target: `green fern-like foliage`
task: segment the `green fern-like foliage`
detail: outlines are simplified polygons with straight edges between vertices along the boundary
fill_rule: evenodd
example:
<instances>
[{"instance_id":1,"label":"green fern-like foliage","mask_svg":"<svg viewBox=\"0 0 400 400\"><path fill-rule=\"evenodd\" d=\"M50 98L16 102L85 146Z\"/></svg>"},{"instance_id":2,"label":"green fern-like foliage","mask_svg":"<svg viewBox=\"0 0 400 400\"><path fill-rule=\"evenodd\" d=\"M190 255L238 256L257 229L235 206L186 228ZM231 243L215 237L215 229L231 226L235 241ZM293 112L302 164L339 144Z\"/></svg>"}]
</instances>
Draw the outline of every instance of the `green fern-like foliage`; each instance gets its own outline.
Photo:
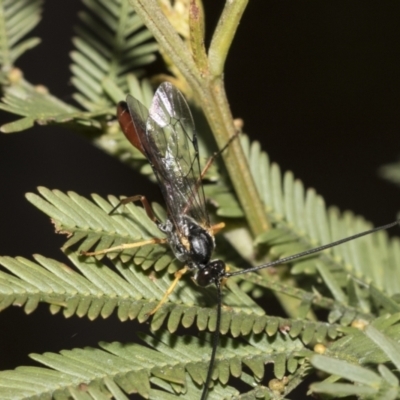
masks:
<instances>
[{"instance_id":1,"label":"green fern-like foliage","mask_svg":"<svg viewBox=\"0 0 400 400\"><path fill-rule=\"evenodd\" d=\"M123 94L128 92L128 84L125 75L136 70L136 76L140 72L139 68L151 62L155 59L154 53L158 47L154 41L150 41L152 37L151 33L145 29L143 23L129 4L128 0L117 0L113 1L101 0L84 0L87 11L80 12L80 24L76 29L77 37L74 38L74 44L76 49L71 55L73 62L71 69L73 73L72 82L79 92L74 97L82 106L91 111L95 111L113 105L105 92L105 88L110 89L112 82L119 88L116 92L117 101L124 97Z\"/></svg>"},{"instance_id":2,"label":"green fern-like foliage","mask_svg":"<svg viewBox=\"0 0 400 400\"><path fill-rule=\"evenodd\" d=\"M58 120L66 122L72 119L72 115L78 111L73 107L66 104L49 94L46 88L42 86L35 87L24 80L21 71L13 66L21 54L39 44L40 40L36 38L23 39L40 21L42 9L42 1L13 1L5 0L0 3L1 14L0 21L0 81L2 85L4 96L0 105L0 109L24 117L16 121L2 126L1 131L7 133L19 131L30 128L37 122L44 124Z\"/></svg>"},{"instance_id":3,"label":"green fern-like foliage","mask_svg":"<svg viewBox=\"0 0 400 400\"><path fill-rule=\"evenodd\" d=\"M40 19L41 1L20 1L14 2L4 1L1 5L3 18L0 27L3 36L0 58L4 96L0 108L8 112L22 116L19 120L2 126L1 131L5 133L17 132L31 127L36 123L43 125L57 123L92 136L108 130L104 129L105 123L114 112L115 105L131 87L128 75L154 60L157 45L151 40L152 36L148 30L143 29L143 24L130 7L127 0L101 1L84 1L88 11L80 13L80 25L76 27L77 36L73 40L76 50L72 52L73 65L71 67L73 74L72 82L78 90L74 97L87 111L83 111L52 96L44 86L34 86L25 80L21 72L14 67L15 60L23 52L34 45L38 44L38 40L34 38L19 42L21 38L34 28ZM113 124L109 128L112 132ZM98 32L103 32L99 37ZM19 24L22 28L18 29Z\"/></svg>"},{"instance_id":4,"label":"green fern-like foliage","mask_svg":"<svg viewBox=\"0 0 400 400\"><path fill-rule=\"evenodd\" d=\"M52 314L61 313L66 317L106 318L115 313L122 322L135 319L151 329L150 334L138 333L139 343L100 343L98 347L31 355L41 366L0 372L0 399L127 399L130 393L153 399L199 399L206 379L212 345L212 334L218 328L221 334L208 399L234 398L249 399L285 399L316 369L329 374L326 379L311 386L311 391L329 398L352 396L363 399L399 399L400 337L400 282L400 241L381 232L285 265L227 279L222 288L223 302L221 322L217 328L216 288L198 288L187 275L182 278L174 291L153 317L149 316L182 266L174 257L162 233L139 205L127 204L110 213L119 202L115 196L85 198L74 192L63 192L40 187L38 193L27 193L27 200L52 219L57 233L67 235L62 249L67 260L63 262L39 255L33 258L0 256L0 311L12 306L22 307L27 314L35 311L41 303L47 304ZM144 66L154 60L156 51L160 45L174 76L168 78L190 94L201 81L201 95L207 99L207 84L201 80L214 70L213 85L221 81L218 72L237 24L230 23L241 16L242 2L228 2L209 49L209 59L204 51L201 6L194 0L186 13L177 2L164 7L164 16L155 0L85 0L74 40L72 79L76 91L74 98L85 111L61 101L42 86L32 86L14 66L17 56L38 43L37 39L23 39L40 20L41 1L1 1L0 37L1 82L4 95L0 108L23 117L0 128L7 133L28 129L35 123L63 125L89 137L97 146L153 179L152 170L143 156L127 142L114 119L114 104L130 93L148 107L154 92L149 80L139 80ZM270 226L252 239L250 217L239 194L234 192L235 182L219 158L207 173L204 187L212 220L226 222L227 227L217 238L215 257L225 261L232 271L261 264L340 239L372 227L363 218L325 206L323 199L313 190L307 190L291 172L282 173L278 165L272 162L258 144L242 134L226 152L228 157L240 143L240 152L255 188L254 197L259 199ZM194 107L196 122L202 133L199 142L202 165L213 152L213 142L203 128L204 116ZM81 254L154 239L159 241L90 257ZM272 297L283 307L287 317L274 316ZM160 221L167 215L161 205L152 204ZM240 393L234 378L242 380ZM222 107L220 103L213 103L208 96L212 107ZM179 37L172 28L170 21L179 30ZM195 335L184 334L189 328Z\"/></svg>"},{"instance_id":5,"label":"green fern-like foliage","mask_svg":"<svg viewBox=\"0 0 400 400\"><path fill-rule=\"evenodd\" d=\"M0 62L3 74L11 69L15 62L21 54L39 44L40 39L36 38L31 38L23 40L24 36L26 35L39 23L42 9L43 0L27 0L23 1L3 0L0 3L1 10L0 23L0 35L1 39L0 50ZM1 75L2 81L4 84L4 75Z\"/></svg>"},{"instance_id":6,"label":"green fern-like foliage","mask_svg":"<svg viewBox=\"0 0 400 400\"><path fill-rule=\"evenodd\" d=\"M400 390L398 377L392 366L398 370L400 363L399 328L399 314L378 318L362 332L355 330L329 348L326 354L313 356L310 360L315 367L332 375L334 379L327 379L323 382L313 384L311 390L316 393L325 393L334 398L356 395L358 398L365 399L385 398L390 399L397 399L400 394Z\"/></svg>"}]
</instances>

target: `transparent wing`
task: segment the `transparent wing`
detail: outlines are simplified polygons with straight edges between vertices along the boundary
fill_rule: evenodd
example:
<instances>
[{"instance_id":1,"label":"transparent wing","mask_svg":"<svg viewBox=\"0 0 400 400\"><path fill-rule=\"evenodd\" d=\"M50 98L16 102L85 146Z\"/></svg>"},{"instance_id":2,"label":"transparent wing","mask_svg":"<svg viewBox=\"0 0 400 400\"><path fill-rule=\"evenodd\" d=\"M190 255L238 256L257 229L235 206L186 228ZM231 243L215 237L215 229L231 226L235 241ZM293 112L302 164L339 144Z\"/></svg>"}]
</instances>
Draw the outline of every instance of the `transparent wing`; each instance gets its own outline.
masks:
<instances>
[{"instance_id":1,"label":"transparent wing","mask_svg":"<svg viewBox=\"0 0 400 400\"><path fill-rule=\"evenodd\" d=\"M166 202L169 217L179 231L183 216L189 216L204 227L210 226L208 215L206 211L204 193L200 178L201 174L199 159L197 139L193 119L187 103L182 94L171 84L166 82L160 85L153 98L146 126L146 143L142 143L148 158L151 163Z\"/></svg>"}]
</instances>

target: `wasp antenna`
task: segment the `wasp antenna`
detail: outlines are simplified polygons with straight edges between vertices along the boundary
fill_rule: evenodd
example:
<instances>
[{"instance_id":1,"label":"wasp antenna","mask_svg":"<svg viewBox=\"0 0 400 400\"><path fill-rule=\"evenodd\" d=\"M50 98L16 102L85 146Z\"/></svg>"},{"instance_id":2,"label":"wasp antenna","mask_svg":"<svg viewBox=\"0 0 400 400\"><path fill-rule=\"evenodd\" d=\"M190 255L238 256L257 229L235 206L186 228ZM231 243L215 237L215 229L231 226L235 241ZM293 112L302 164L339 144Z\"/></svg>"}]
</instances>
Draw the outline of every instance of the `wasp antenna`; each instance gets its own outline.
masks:
<instances>
[{"instance_id":1,"label":"wasp antenna","mask_svg":"<svg viewBox=\"0 0 400 400\"><path fill-rule=\"evenodd\" d=\"M215 362L216 354L219 342L220 330L221 313L222 303L222 299L221 284L220 280L216 280L217 294L217 310L216 329L213 336L213 343L210 361L205 382L204 384L203 391L201 396L201 400L206 400L210 383L211 382L212 374Z\"/></svg>"},{"instance_id":2,"label":"wasp antenna","mask_svg":"<svg viewBox=\"0 0 400 400\"><path fill-rule=\"evenodd\" d=\"M394 222L359 233L346 238L341 239L337 241L312 249L290 256L280 259L274 261L241 271L237 271L230 273L226 273L224 277L229 277L244 274L250 272L254 272L266 268L281 264L284 264L303 257L317 253L322 251L339 245L370 234L374 233L381 230L385 230L393 227L400 224L400 219Z\"/></svg>"}]
</instances>

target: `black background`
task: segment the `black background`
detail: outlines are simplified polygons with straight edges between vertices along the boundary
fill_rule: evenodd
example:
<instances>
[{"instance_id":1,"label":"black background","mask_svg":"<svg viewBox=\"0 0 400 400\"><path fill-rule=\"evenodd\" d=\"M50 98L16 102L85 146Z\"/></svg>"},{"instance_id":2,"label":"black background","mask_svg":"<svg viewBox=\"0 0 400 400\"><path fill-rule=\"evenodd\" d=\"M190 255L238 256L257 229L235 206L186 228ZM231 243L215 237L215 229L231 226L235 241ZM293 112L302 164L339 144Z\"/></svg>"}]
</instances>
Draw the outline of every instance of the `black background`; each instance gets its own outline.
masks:
<instances>
[{"instance_id":1,"label":"black background","mask_svg":"<svg viewBox=\"0 0 400 400\"><path fill-rule=\"evenodd\" d=\"M246 132L254 139L261 141L264 148L283 170L291 170L309 187L315 187L328 204L355 211L378 225L392 221L399 209L400 191L377 176L377 169L385 163L394 162L399 155L400 27L398 20L400 3L392 1L340 1L330 2L289 0L285 1L252 0L248 5L227 61L225 79L227 92L233 115L244 119ZM34 252L63 261L59 248L65 239L54 234L48 219L24 199L24 194L40 185L65 191L72 190L84 195L91 193L125 195L140 193L157 200L159 192L143 178L76 135L57 127L36 127L25 132L9 135L0 135L0 167L2 193L0 197L0 255L29 257ZM42 306L28 318L21 309L11 308L0 314L1 370L30 362L27 353L51 351L96 344L100 340L129 341L137 326L132 323L122 324L114 317L92 323L75 317L67 321L61 316L51 317L46 307ZM43 20L34 33L43 39L42 44L22 57L17 64L30 82L47 86L51 92L67 102L72 101L69 69L72 31L81 5L77 0L46 2ZM221 0L204 0L210 30L213 26L223 5ZM13 119L2 114L1 123Z\"/></svg>"}]
</instances>

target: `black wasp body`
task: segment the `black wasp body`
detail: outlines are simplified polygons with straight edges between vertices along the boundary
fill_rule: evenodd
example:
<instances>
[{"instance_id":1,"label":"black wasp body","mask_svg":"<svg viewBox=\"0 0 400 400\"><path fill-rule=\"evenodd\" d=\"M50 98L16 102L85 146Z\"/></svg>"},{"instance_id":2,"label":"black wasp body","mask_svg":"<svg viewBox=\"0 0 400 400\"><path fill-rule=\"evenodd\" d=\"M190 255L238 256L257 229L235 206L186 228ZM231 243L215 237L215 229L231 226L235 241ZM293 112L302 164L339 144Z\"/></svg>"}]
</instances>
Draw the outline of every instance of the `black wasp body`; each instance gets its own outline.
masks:
<instances>
[{"instance_id":1,"label":"black wasp body","mask_svg":"<svg viewBox=\"0 0 400 400\"><path fill-rule=\"evenodd\" d=\"M225 273L225 264L220 260L210 260L215 247L213 231L206 208L203 188L201 183L202 173L199 162L199 154L196 134L192 116L186 101L183 96L172 84L165 82L159 86L154 96L149 110L133 97L128 95L126 101L118 104L118 117L122 130L129 141L146 156L156 177L167 207L167 220L162 223L153 218L161 231L166 234L168 243L177 259L185 264L194 274L193 280L200 286L207 286L220 280Z\"/></svg>"}]
</instances>

